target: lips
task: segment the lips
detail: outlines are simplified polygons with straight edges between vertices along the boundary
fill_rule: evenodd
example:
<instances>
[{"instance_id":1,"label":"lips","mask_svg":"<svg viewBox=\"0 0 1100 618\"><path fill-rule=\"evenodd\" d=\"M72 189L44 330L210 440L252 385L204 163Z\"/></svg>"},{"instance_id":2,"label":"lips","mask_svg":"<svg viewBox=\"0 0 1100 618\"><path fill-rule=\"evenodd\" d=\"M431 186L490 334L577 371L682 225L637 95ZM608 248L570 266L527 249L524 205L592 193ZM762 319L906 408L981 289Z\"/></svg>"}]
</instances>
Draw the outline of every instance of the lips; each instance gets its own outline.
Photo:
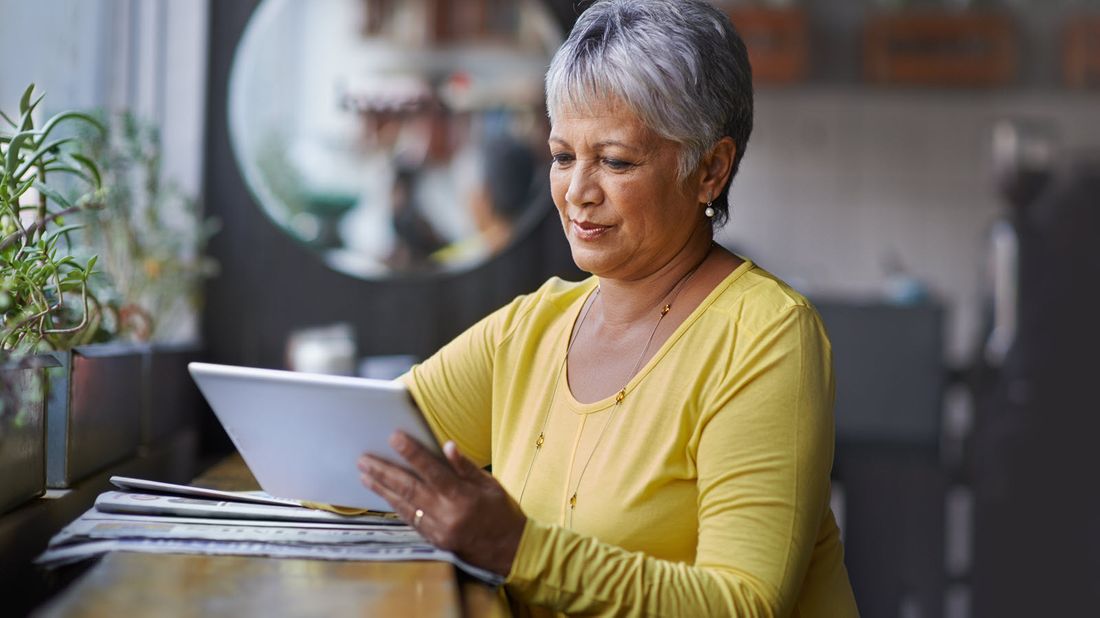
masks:
<instances>
[{"instance_id":1,"label":"lips","mask_svg":"<svg viewBox=\"0 0 1100 618\"><path fill-rule=\"evenodd\" d=\"M581 240L591 241L599 238L608 232L612 226L602 225L587 221L579 221L570 219L573 236Z\"/></svg>"}]
</instances>

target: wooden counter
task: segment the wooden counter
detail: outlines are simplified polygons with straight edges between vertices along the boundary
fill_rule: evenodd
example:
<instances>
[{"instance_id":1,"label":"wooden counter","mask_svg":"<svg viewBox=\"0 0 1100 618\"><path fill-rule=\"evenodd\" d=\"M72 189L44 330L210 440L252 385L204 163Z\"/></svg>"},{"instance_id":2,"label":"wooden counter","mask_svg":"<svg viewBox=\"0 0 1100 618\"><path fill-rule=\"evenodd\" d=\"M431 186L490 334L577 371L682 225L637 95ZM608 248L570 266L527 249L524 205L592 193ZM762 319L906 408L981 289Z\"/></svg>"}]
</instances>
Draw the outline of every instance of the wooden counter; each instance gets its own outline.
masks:
<instances>
[{"instance_id":1,"label":"wooden counter","mask_svg":"<svg viewBox=\"0 0 1100 618\"><path fill-rule=\"evenodd\" d=\"M439 562L357 562L283 559L237 556L162 555L118 552L107 555L60 596L37 613L43 616L276 616L507 616L509 611L492 587L459 576L450 564ZM238 455L227 458L194 481L195 485L228 490L258 489L258 485Z\"/></svg>"}]
</instances>

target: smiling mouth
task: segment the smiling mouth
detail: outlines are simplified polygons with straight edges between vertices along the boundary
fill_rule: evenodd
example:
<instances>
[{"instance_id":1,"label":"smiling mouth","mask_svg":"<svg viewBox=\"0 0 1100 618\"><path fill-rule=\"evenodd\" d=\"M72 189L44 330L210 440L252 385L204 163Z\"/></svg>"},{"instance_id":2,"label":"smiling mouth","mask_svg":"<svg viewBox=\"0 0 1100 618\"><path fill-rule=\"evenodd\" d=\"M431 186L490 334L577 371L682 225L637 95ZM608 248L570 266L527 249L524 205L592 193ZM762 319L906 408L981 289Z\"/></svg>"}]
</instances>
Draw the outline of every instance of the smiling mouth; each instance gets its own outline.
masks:
<instances>
[{"instance_id":1,"label":"smiling mouth","mask_svg":"<svg viewBox=\"0 0 1100 618\"><path fill-rule=\"evenodd\" d=\"M582 222L574 220L570 220L573 236L582 240L594 240L605 234L613 226L601 225L586 221Z\"/></svg>"}]
</instances>

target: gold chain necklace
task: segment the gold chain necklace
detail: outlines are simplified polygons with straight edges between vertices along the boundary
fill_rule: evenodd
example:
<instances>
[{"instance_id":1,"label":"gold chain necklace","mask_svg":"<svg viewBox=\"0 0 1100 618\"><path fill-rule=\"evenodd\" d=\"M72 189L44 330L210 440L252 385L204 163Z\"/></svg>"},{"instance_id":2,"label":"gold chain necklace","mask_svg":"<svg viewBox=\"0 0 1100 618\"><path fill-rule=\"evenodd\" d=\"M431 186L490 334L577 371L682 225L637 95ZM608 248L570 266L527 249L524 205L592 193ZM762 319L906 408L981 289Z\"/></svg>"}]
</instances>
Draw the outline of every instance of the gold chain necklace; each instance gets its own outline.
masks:
<instances>
[{"instance_id":1,"label":"gold chain necklace","mask_svg":"<svg viewBox=\"0 0 1100 618\"><path fill-rule=\"evenodd\" d=\"M602 427L592 448L582 467L568 500L570 509L568 527L572 527L573 514L577 504L577 495L586 470L594 454L598 450L607 429L613 422L617 411L627 396L627 386L636 374L664 317L670 312L673 304L687 283L710 254L709 250L702 260L680 279L664 297L665 301L661 307L658 318L645 343L632 369L622 387L616 394L611 414ZM550 400L544 413L541 428L535 443L535 449L522 485L518 502L522 505L523 498L534 463L545 441L545 431L562 375L568 362L569 355L580 334L588 314L600 295L600 287L597 286L591 300L587 303L574 331L571 333L565 356L556 375Z\"/></svg>"}]
</instances>

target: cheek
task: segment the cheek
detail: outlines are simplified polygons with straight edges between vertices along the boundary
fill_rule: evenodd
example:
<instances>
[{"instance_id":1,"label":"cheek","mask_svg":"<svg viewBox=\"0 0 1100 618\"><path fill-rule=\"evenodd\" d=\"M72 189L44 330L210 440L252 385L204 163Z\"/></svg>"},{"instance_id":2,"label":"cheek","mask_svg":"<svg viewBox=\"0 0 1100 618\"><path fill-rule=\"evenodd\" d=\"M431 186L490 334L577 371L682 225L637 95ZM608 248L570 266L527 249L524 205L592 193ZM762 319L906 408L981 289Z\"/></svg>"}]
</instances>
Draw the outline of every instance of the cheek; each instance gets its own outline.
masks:
<instances>
[{"instance_id":1,"label":"cheek","mask_svg":"<svg viewBox=\"0 0 1100 618\"><path fill-rule=\"evenodd\" d=\"M569 187L569 180L568 175L552 169L549 175L551 195L555 205L558 210L564 212L565 206L565 195Z\"/></svg>"},{"instance_id":2,"label":"cheek","mask_svg":"<svg viewBox=\"0 0 1100 618\"><path fill-rule=\"evenodd\" d=\"M656 242L679 237L675 230L692 226L695 218L692 209L693 201L685 198L673 183L674 179L662 179L658 182L653 182L638 186L624 187L620 195L620 203L630 205L630 213L624 213L624 221L628 222L632 231L649 242Z\"/></svg>"}]
</instances>

